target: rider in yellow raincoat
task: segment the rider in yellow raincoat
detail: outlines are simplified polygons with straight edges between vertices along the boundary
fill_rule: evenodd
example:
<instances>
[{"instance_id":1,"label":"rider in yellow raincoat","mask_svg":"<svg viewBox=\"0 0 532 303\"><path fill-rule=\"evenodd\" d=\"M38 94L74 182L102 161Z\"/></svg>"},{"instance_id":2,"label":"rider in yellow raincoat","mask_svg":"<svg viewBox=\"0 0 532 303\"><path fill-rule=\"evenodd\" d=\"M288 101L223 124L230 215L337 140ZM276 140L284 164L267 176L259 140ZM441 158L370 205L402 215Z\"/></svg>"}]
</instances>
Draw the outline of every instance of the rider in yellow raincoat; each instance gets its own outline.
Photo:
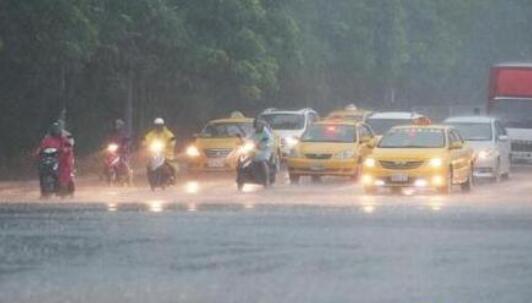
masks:
<instances>
[{"instance_id":1,"label":"rider in yellow raincoat","mask_svg":"<svg viewBox=\"0 0 532 303\"><path fill-rule=\"evenodd\" d=\"M165 125L165 121L161 118L156 118L154 121L154 129L149 132L145 135L144 142L144 146L147 147L151 146L155 142L160 142L160 144L163 144L165 151L166 163L171 171L175 179L176 168L174 166L171 162L175 159L175 143L176 141L175 136Z\"/></svg>"}]
</instances>

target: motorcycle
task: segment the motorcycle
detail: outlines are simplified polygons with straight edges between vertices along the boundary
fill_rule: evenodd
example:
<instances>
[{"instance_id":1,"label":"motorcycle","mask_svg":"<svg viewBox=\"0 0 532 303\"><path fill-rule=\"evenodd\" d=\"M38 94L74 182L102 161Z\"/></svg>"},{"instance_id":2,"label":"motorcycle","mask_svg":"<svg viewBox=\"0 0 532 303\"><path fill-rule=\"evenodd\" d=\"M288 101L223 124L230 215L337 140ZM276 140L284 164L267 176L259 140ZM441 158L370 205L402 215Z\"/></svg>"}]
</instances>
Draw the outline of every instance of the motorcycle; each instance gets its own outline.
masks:
<instances>
[{"instance_id":1,"label":"motorcycle","mask_svg":"<svg viewBox=\"0 0 532 303\"><path fill-rule=\"evenodd\" d=\"M118 184L130 185L132 180L132 173L127 164L123 162L124 160L120 154L119 151L120 148L118 144L114 143L110 143L106 149L106 153L104 163L104 173L106 180L109 185Z\"/></svg>"},{"instance_id":2,"label":"motorcycle","mask_svg":"<svg viewBox=\"0 0 532 303\"><path fill-rule=\"evenodd\" d=\"M60 188L58 179L59 177L59 151L55 148L46 148L40 152L39 157L39 163L38 167L40 186L41 193L41 197L46 198L54 194L59 192L59 188Z\"/></svg>"},{"instance_id":3,"label":"motorcycle","mask_svg":"<svg viewBox=\"0 0 532 303\"><path fill-rule=\"evenodd\" d=\"M148 182L152 191L159 187L164 190L168 186L173 185L173 181L175 177L172 172L167 163L166 159L165 150L166 146L164 142L160 141L153 141L149 147L150 157L147 169Z\"/></svg>"},{"instance_id":4,"label":"motorcycle","mask_svg":"<svg viewBox=\"0 0 532 303\"><path fill-rule=\"evenodd\" d=\"M242 191L245 184L247 183L263 185L265 189L275 183L277 173L279 169L279 160L277 155L273 154L267 163L267 170L266 174L260 172L264 169L261 162L253 161L258 148L254 142L245 142L240 148L240 155L237 164L237 187L239 191ZM268 178L264 178L264 174L268 176Z\"/></svg>"}]
</instances>

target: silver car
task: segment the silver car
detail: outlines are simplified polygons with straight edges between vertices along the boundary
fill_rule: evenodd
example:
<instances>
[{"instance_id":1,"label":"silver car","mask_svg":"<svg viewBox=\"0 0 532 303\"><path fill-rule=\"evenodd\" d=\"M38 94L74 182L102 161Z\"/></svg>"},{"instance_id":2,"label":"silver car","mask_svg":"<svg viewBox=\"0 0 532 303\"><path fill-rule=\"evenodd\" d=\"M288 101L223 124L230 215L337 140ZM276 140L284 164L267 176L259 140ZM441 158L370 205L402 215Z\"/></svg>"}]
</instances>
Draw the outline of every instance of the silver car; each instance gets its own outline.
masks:
<instances>
[{"instance_id":1,"label":"silver car","mask_svg":"<svg viewBox=\"0 0 532 303\"><path fill-rule=\"evenodd\" d=\"M477 178L488 178L498 182L503 178L509 178L511 167L511 143L506 130L498 120L494 118L485 116L461 116L459 117L451 117L445 120L444 124L452 125L462 136L465 140L475 151L474 176Z\"/></svg>"}]
</instances>

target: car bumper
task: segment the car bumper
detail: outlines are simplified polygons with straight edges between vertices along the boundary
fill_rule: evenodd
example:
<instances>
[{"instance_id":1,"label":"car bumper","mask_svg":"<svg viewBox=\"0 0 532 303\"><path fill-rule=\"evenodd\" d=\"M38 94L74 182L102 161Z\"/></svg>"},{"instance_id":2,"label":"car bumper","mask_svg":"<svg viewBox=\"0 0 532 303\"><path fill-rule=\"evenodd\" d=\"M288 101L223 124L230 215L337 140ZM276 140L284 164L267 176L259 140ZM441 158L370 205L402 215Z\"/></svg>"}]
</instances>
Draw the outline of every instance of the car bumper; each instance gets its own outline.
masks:
<instances>
[{"instance_id":1,"label":"car bumper","mask_svg":"<svg viewBox=\"0 0 532 303\"><path fill-rule=\"evenodd\" d=\"M495 177L495 173L497 169L497 159L495 158L491 158L487 159L476 159L473 171L473 176L476 178L491 178Z\"/></svg>"},{"instance_id":2,"label":"car bumper","mask_svg":"<svg viewBox=\"0 0 532 303\"><path fill-rule=\"evenodd\" d=\"M234 171L236 168L236 161L229 161L225 158L202 158L200 159L186 159L185 161L187 168L188 172L223 172Z\"/></svg>"},{"instance_id":3,"label":"car bumper","mask_svg":"<svg viewBox=\"0 0 532 303\"><path fill-rule=\"evenodd\" d=\"M358 162L354 159L344 160L319 160L301 159L297 159L289 158L287 162L288 170L290 173L300 175L320 175L343 176L351 176L356 175L358 166Z\"/></svg>"},{"instance_id":4,"label":"car bumper","mask_svg":"<svg viewBox=\"0 0 532 303\"><path fill-rule=\"evenodd\" d=\"M369 187L383 188L390 187L403 187L426 188L438 188L446 186L448 181L447 178L447 170L445 169L436 170L436 169L428 169L402 170L374 169L370 170L363 170L361 180L364 186Z\"/></svg>"}]
</instances>

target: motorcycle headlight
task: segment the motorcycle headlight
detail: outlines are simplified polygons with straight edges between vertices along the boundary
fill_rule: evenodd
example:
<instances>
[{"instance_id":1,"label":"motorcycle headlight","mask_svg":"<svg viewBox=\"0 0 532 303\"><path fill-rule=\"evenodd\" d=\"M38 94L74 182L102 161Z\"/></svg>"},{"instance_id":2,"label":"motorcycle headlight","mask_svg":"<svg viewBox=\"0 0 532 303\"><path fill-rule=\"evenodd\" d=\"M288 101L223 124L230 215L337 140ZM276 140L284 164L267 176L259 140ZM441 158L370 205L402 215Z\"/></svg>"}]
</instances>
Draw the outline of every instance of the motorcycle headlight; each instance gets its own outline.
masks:
<instances>
[{"instance_id":1,"label":"motorcycle headlight","mask_svg":"<svg viewBox=\"0 0 532 303\"><path fill-rule=\"evenodd\" d=\"M364 166L368 168L372 168L375 167L376 163L376 160L372 158L367 158L364 162Z\"/></svg>"},{"instance_id":2,"label":"motorcycle headlight","mask_svg":"<svg viewBox=\"0 0 532 303\"><path fill-rule=\"evenodd\" d=\"M353 150L347 150L335 154L334 157L334 158L342 160L346 160L354 157L355 153Z\"/></svg>"},{"instance_id":3,"label":"motorcycle headlight","mask_svg":"<svg viewBox=\"0 0 532 303\"><path fill-rule=\"evenodd\" d=\"M159 141L155 141L151 143L149 147L149 150L154 153L158 153L163 151L165 147L165 144L163 142Z\"/></svg>"},{"instance_id":4,"label":"motorcycle headlight","mask_svg":"<svg viewBox=\"0 0 532 303\"><path fill-rule=\"evenodd\" d=\"M484 160L492 158L496 155L496 151L493 149L488 149L484 150L481 150L478 154L478 158L482 160Z\"/></svg>"},{"instance_id":5,"label":"motorcycle headlight","mask_svg":"<svg viewBox=\"0 0 532 303\"><path fill-rule=\"evenodd\" d=\"M107 151L111 153L114 153L118 150L119 146L117 145L118 144L112 143L107 146Z\"/></svg>"},{"instance_id":6,"label":"motorcycle headlight","mask_svg":"<svg viewBox=\"0 0 532 303\"><path fill-rule=\"evenodd\" d=\"M245 142L241 147L241 152L246 154L252 152L255 148L255 144L252 142Z\"/></svg>"},{"instance_id":7,"label":"motorcycle headlight","mask_svg":"<svg viewBox=\"0 0 532 303\"><path fill-rule=\"evenodd\" d=\"M196 146L192 145L187 147L186 152L187 156L192 157L196 157L200 156L200 152L198 148Z\"/></svg>"},{"instance_id":8,"label":"motorcycle headlight","mask_svg":"<svg viewBox=\"0 0 532 303\"><path fill-rule=\"evenodd\" d=\"M438 168L442 166L443 164L443 160L440 158L431 158L429 162L430 166L434 168Z\"/></svg>"}]
</instances>

